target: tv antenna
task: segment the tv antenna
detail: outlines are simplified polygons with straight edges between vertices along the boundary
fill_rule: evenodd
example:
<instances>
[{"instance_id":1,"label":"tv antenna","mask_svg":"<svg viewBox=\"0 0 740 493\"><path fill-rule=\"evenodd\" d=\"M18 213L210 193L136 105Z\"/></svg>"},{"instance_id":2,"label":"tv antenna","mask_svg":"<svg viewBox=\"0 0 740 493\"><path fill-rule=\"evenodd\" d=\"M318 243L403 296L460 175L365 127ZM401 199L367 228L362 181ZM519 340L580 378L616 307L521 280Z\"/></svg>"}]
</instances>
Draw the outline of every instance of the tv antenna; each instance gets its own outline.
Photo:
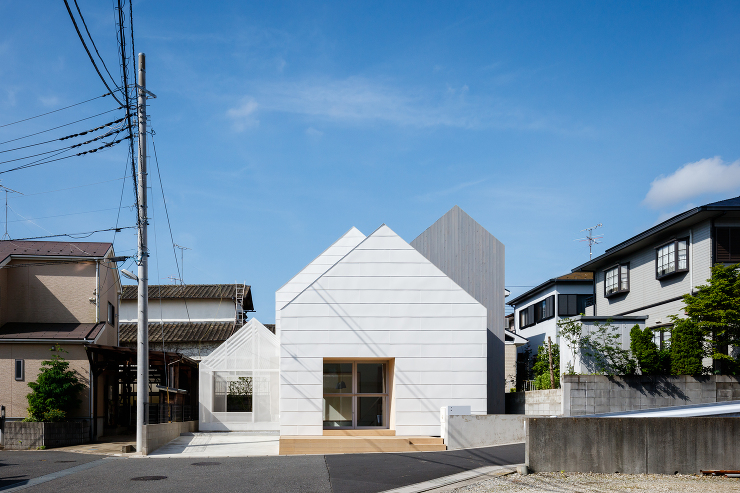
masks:
<instances>
[{"instance_id":1,"label":"tv antenna","mask_svg":"<svg viewBox=\"0 0 740 493\"><path fill-rule=\"evenodd\" d=\"M173 246L181 250L181 259L180 266L181 264L180 276L181 276L180 280L183 285L184 283L184 250L191 250L191 248L190 248L173 243Z\"/></svg>"},{"instance_id":2,"label":"tv antenna","mask_svg":"<svg viewBox=\"0 0 740 493\"><path fill-rule=\"evenodd\" d=\"M586 242L587 241L589 245L589 258L592 258L592 246L600 243L604 236L600 235L595 236L592 234L594 230L604 225L600 223L595 226L584 229L579 232L589 231L588 232L585 238L581 238L574 241Z\"/></svg>"},{"instance_id":3,"label":"tv antenna","mask_svg":"<svg viewBox=\"0 0 740 493\"><path fill-rule=\"evenodd\" d=\"M5 192L5 230L4 234L0 240L9 240L11 239L8 232L8 192L15 193L22 195L25 195L18 191L11 189L0 184L0 188Z\"/></svg>"}]
</instances>

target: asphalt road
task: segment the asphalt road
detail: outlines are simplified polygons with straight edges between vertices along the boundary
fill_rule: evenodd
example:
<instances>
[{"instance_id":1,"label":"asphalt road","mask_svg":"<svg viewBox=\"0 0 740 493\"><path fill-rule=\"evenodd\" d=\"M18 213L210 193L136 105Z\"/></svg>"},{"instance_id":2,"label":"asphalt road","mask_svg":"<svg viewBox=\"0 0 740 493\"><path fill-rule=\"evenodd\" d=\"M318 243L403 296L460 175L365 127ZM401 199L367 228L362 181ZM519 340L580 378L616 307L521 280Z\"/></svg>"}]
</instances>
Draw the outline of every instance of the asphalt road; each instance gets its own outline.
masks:
<instances>
[{"instance_id":1,"label":"asphalt road","mask_svg":"<svg viewBox=\"0 0 740 493\"><path fill-rule=\"evenodd\" d=\"M23 492L76 493L101 493L166 491L225 492L330 493L372 493L448 475L483 466L521 463L524 459L524 444L461 451L396 454L363 454L195 459L173 458L105 458L96 466L26 488ZM24 483L30 479L99 459L99 456L50 451L24 452L2 451L0 455L0 488ZM59 462L73 459L77 462Z\"/></svg>"}]
</instances>

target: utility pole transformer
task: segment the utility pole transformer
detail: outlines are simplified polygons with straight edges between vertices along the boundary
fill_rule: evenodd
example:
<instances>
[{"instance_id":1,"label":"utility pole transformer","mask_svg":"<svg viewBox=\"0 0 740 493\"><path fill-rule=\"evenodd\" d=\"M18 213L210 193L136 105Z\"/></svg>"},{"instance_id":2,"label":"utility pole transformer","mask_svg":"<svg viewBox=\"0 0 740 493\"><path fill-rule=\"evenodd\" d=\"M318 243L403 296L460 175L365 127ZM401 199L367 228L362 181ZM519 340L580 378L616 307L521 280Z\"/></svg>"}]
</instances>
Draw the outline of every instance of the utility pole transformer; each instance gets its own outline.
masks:
<instances>
[{"instance_id":1,"label":"utility pole transformer","mask_svg":"<svg viewBox=\"0 0 740 493\"><path fill-rule=\"evenodd\" d=\"M146 74L145 53L139 53L138 60L137 108L138 128L138 244L138 315L137 338L137 408L136 451L140 453L143 449L144 426L147 420L149 390L148 353L148 262L147 229L148 223L147 210L146 125L146 100L147 96L146 85Z\"/></svg>"}]
</instances>

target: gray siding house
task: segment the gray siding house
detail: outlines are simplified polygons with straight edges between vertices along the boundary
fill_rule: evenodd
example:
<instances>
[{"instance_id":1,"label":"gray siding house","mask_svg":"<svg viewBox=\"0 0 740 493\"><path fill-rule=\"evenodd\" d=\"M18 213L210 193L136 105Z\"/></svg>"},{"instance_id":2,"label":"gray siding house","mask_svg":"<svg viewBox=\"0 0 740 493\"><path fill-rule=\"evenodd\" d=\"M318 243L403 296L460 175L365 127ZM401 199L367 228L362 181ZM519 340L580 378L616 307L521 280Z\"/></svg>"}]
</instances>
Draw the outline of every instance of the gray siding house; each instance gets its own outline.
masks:
<instances>
[{"instance_id":1,"label":"gray siding house","mask_svg":"<svg viewBox=\"0 0 740 493\"><path fill-rule=\"evenodd\" d=\"M695 292L697 286L706 284L711 275L711 267L716 263L730 264L740 262L740 196L694 208L673 217L607 250L601 255L575 268L572 272L592 272L594 277L594 306L586 312L586 316L578 318L587 326L595 321L612 320L613 324L622 328L623 334L622 343L625 348L629 348L629 329L636 324L655 328L655 341L660 344L667 340L671 315L683 316L682 296Z\"/></svg>"}]
</instances>

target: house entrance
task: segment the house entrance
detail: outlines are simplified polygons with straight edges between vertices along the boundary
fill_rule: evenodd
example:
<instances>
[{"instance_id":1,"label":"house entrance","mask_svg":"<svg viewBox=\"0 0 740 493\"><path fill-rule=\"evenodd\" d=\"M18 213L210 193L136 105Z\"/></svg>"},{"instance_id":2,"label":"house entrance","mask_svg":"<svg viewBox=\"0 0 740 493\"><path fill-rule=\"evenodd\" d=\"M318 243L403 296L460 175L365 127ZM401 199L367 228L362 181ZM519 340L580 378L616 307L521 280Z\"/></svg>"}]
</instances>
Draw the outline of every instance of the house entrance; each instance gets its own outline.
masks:
<instances>
[{"instance_id":1,"label":"house entrance","mask_svg":"<svg viewBox=\"0 0 740 493\"><path fill-rule=\"evenodd\" d=\"M339 429L388 428L387 410L388 400L387 370L388 364L384 362L364 361L342 361L338 362L323 362L323 429Z\"/></svg>"}]
</instances>

